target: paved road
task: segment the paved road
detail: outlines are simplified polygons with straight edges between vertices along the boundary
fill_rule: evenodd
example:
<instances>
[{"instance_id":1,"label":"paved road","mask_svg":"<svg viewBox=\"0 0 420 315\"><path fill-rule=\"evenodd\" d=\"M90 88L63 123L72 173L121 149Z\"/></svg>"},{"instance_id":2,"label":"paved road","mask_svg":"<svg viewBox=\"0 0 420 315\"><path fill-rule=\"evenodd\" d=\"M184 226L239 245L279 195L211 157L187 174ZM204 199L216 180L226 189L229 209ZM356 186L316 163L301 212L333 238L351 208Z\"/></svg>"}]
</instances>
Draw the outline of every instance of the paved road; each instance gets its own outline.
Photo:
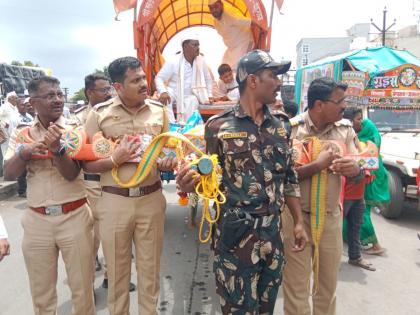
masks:
<instances>
[{"instance_id":1,"label":"paved road","mask_svg":"<svg viewBox=\"0 0 420 315\"><path fill-rule=\"evenodd\" d=\"M372 315L390 314L395 315L406 315L420 314L420 242L415 235L420 229L420 212L416 211L416 205L407 205L403 215L398 221L389 221L376 214L372 215L380 241L388 250L385 256L370 258L378 271L370 272L348 265L346 253L343 253L338 292L338 314L349 315L367 314ZM165 185L168 202L165 237L165 245L161 269L161 295L159 305L159 314L220 314L218 300L215 294L211 252L207 245L197 245L197 231L186 228L187 209L177 205L177 198L173 185ZM12 255L0 263L0 315L8 315L33 314L27 276L20 247L23 232L20 223L21 216L26 207L26 201L15 197L0 203L0 213L5 221L9 231L12 248ZM58 314L63 315L70 314L71 307L70 294L66 281L64 266L60 263L58 286ZM108 314L106 307L106 290L100 288L103 273L97 272L95 284L97 301L97 313L101 315ZM132 292L131 298L130 314L137 314L137 292ZM274 314L281 314L282 298L280 293ZM134 263L132 269L132 281L137 283Z\"/></svg>"}]
</instances>

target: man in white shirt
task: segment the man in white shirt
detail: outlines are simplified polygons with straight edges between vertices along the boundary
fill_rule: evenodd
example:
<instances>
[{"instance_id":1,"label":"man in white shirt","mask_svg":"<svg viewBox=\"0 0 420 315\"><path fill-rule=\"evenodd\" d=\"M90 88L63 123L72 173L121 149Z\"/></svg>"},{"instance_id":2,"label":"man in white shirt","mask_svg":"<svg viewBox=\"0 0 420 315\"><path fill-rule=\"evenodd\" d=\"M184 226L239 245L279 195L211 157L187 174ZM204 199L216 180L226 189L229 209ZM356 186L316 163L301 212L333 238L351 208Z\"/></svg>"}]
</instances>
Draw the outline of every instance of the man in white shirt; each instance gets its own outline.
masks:
<instances>
[{"instance_id":1,"label":"man in white shirt","mask_svg":"<svg viewBox=\"0 0 420 315\"><path fill-rule=\"evenodd\" d=\"M18 101L18 97L15 91L6 94L6 101L0 108L0 123L2 127L6 134L6 141L1 144L1 151L4 158L7 148L8 148L9 138L12 132L17 126L19 122L19 113L17 107Z\"/></svg>"},{"instance_id":2,"label":"man in white shirt","mask_svg":"<svg viewBox=\"0 0 420 315\"><path fill-rule=\"evenodd\" d=\"M10 254L10 246L8 242L8 235L3 221L1 215L0 218L0 261L6 256Z\"/></svg>"},{"instance_id":3,"label":"man in white shirt","mask_svg":"<svg viewBox=\"0 0 420 315\"><path fill-rule=\"evenodd\" d=\"M159 100L162 104L167 105L169 119L171 123L177 122L181 124L185 123L194 111L198 109L198 105L213 102L212 89L213 81L209 69L200 53L198 39L191 38L182 39L182 53L177 57L172 60L167 60L155 78L155 83L159 96ZM177 116L177 120L175 120L172 106L176 102Z\"/></svg>"},{"instance_id":4,"label":"man in white shirt","mask_svg":"<svg viewBox=\"0 0 420 315\"><path fill-rule=\"evenodd\" d=\"M223 2L220 0L209 0L208 5L210 12L214 18L214 26L217 32L220 34L227 49L224 54L222 62L228 64L236 71L237 62L244 55L254 47L254 42L251 27L252 21L248 18L235 16L233 12L230 12L224 8Z\"/></svg>"}]
</instances>

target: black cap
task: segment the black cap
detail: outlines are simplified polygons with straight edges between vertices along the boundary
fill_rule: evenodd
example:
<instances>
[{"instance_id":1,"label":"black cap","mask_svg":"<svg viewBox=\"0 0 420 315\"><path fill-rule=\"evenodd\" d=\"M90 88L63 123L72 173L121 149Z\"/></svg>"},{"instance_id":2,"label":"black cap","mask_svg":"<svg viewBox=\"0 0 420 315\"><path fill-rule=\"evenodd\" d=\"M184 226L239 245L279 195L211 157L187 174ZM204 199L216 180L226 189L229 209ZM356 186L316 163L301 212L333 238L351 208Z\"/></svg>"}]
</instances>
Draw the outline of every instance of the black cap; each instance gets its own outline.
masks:
<instances>
[{"instance_id":1,"label":"black cap","mask_svg":"<svg viewBox=\"0 0 420 315\"><path fill-rule=\"evenodd\" d=\"M239 83L243 82L250 74L255 74L259 70L269 68L275 68L277 75L283 74L287 72L291 66L291 62L287 61L275 62L273 58L266 52L261 50L254 50L249 52L245 55L239 60L237 68L236 81Z\"/></svg>"}]
</instances>

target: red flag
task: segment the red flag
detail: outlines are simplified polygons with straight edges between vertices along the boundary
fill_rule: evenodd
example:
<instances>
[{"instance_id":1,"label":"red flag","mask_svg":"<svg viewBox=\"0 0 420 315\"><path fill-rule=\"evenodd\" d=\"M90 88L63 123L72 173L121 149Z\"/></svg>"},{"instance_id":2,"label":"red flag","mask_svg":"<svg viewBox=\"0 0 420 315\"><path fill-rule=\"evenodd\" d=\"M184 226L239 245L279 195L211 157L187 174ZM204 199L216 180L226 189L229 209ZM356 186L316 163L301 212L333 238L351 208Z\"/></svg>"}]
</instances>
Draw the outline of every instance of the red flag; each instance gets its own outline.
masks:
<instances>
[{"instance_id":1,"label":"red flag","mask_svg":"<svg viewBox=\"0 0 420 315\"><path fill-rule=\"evenodd\" d=\"M136 7L137 3L137 0L113 0L116 13L119 14L120 12L128 10Z\"/></svg>"}]
</instances>

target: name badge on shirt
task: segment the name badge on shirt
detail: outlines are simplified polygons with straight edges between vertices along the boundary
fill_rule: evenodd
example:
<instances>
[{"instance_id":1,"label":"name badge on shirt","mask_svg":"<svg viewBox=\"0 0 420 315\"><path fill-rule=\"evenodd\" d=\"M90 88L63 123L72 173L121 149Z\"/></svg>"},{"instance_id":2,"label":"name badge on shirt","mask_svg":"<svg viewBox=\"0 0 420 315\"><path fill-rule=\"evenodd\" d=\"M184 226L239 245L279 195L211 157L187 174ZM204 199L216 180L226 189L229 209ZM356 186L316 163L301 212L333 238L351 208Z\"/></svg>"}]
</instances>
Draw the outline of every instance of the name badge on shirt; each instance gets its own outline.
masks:
<instances>
[{"instance_id":1,"label":"name badge on shirt","mask_svg":"<svg viewBox=\"0 0 420 315\"><path fill-rule=\"evenodd\" d=\"M235 132L233 133L226 133L222 134L222 139L226 139L239 138L247 138L248 136L247 132Z\"/></svg>"}]
</instances>

